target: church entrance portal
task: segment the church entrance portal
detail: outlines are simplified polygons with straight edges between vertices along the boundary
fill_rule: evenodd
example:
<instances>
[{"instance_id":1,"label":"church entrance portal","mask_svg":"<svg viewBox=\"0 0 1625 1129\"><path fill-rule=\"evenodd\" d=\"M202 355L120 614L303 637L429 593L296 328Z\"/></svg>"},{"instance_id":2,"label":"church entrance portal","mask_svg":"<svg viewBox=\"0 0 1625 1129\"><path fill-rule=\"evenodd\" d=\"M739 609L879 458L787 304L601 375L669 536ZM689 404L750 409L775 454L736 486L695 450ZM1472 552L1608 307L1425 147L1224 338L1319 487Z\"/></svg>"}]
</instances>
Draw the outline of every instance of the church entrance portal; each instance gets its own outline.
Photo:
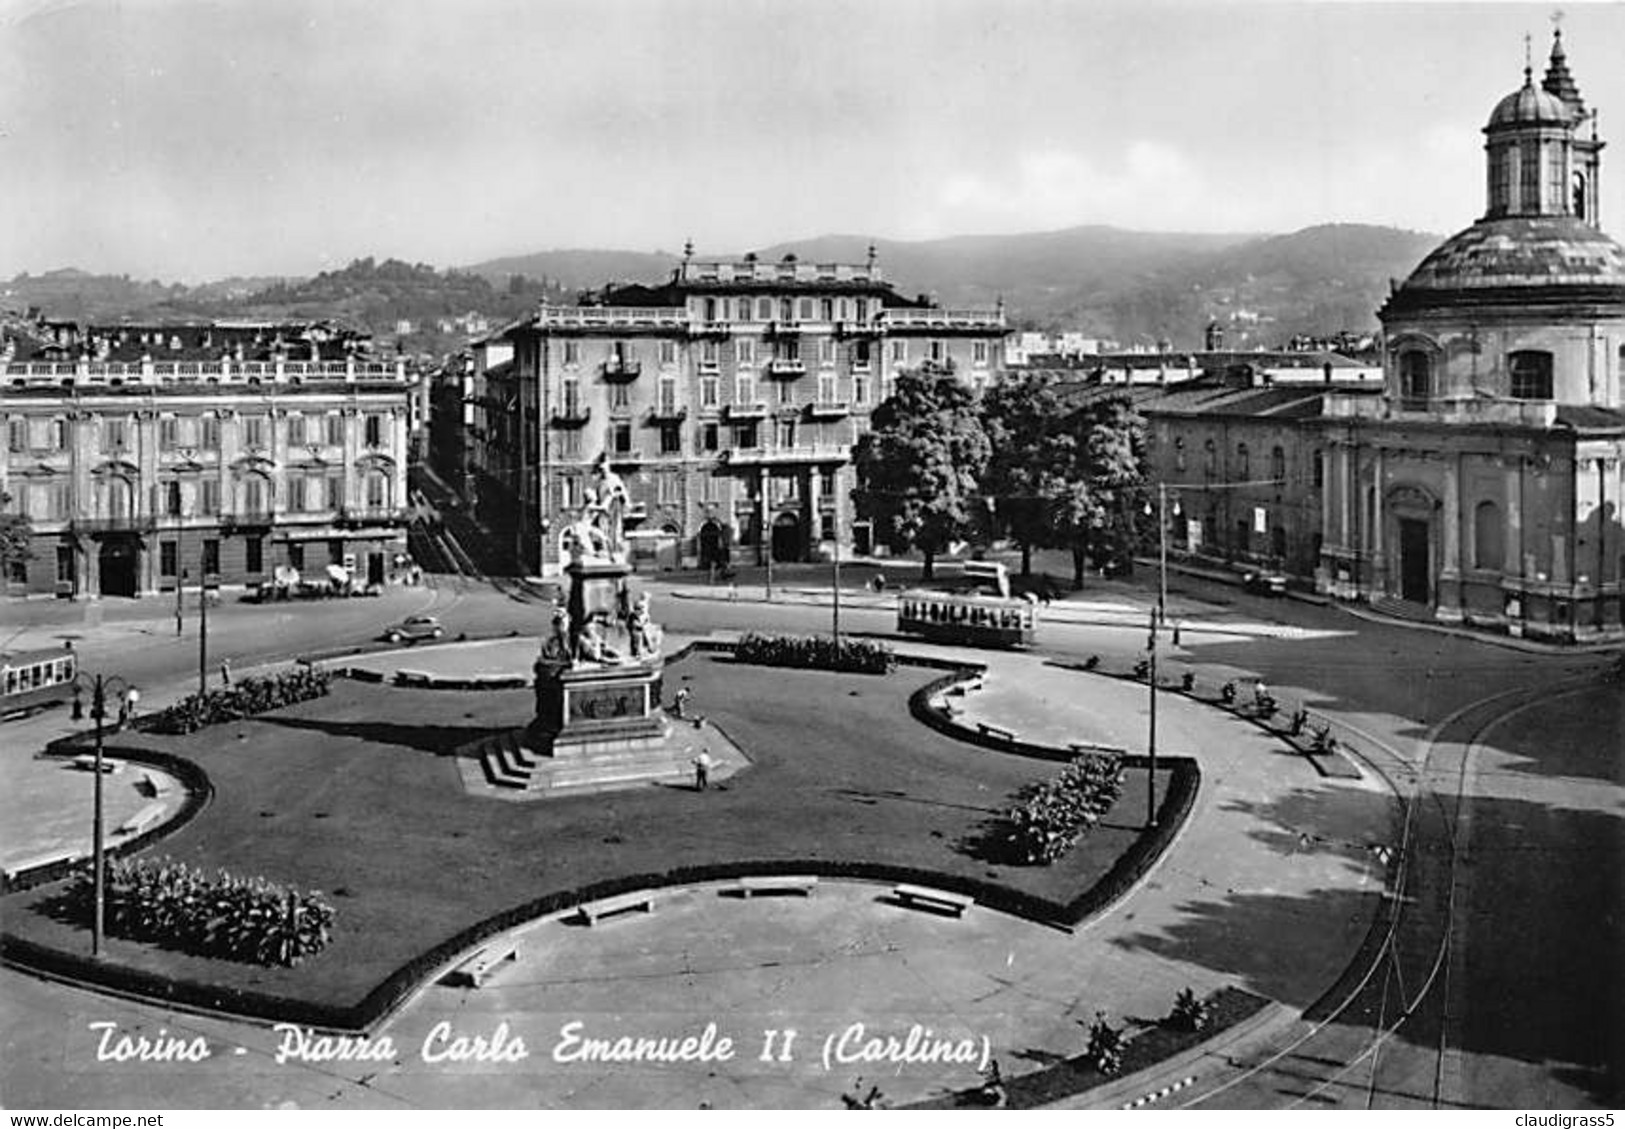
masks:
<instances>
[{"instance_id":1,"label":"church entrance portal","mask_svg":"<svg viewBox=\"0 0 1625 1129\"><path fill-rule=\"evenodd\" d=\"M1429 525L1427 521L1413 518L1400 518L1398 522L1399 536L1399 564L1400 596L1408 601L1424 604L1431 603L1431 578L1429 536Z\"/></svg>"}]
</instances>

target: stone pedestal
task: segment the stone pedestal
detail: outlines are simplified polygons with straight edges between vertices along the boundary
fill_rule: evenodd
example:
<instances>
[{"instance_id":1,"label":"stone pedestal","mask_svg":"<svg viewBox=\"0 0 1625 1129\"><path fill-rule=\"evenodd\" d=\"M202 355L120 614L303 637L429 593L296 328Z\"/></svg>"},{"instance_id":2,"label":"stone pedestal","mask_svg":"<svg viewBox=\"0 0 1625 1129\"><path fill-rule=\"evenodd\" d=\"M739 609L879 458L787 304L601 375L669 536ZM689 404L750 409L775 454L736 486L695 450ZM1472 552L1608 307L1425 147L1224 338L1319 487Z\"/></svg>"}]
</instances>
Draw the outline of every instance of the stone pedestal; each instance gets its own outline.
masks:
<instances>
[{"instance_id":1,"label":"stone pedestal","mask_svg":"<svg viewBox=\"0 0 1625 1129\"><path fill-rule=\"evenodd\" d=\"M582 757L602 753L662 747L670 733L670 724L661 708L663 664L659 661L622 666L581 664L565 667L537 661L535 691L536 716L527 731L527 745L538 755L548 757Z\"/></svg>"}]
</instances>

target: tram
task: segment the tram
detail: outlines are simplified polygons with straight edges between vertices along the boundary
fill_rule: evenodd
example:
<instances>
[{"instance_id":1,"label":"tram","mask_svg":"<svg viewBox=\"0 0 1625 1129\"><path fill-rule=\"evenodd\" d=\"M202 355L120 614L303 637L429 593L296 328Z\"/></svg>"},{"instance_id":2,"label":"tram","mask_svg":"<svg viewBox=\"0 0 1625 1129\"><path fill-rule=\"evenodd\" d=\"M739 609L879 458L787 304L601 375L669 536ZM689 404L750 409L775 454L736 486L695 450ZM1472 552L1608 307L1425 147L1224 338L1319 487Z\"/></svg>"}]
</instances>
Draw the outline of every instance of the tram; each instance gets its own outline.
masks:
<instances>
[{"instance_id":1,"label":"tram","mask_svg":"<svg viewBox=\"0 0 1625 1129\"><path fill-rule=\"evenodd\" d=\"M967 562L966 575L993 581L999 594L983 591L959 592L913 589L899 593L897 607L899 632L915 634L934 641L965 645L996 647L1023 647L1033 644L1039 618L1037 605L1029 600L1010 597L1007 577L1002 565Z\"/></svg>"},{"instance_id":2,"label":"tram","mask_svg":"<svg viewBox=\"0 0 1625 1129\"><path fill-rule=\"evenodd\" d=\"M28 714L68 700L72 697L78 669L76 656L70 645L36 650L0 653L0 719Z\"/></svg>"}]
</instances>

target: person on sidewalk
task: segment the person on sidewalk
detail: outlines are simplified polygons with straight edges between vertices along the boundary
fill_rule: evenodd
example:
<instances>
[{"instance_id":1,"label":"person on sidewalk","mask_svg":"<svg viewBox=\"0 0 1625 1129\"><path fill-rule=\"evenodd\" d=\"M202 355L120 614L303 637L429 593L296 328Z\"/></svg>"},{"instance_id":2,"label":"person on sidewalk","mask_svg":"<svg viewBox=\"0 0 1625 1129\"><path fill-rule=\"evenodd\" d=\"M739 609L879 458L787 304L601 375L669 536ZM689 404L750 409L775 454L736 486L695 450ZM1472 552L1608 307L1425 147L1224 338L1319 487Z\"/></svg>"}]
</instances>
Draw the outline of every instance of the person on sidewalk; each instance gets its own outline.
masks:
<instances>
[{"instance_id":1,"label":"person on sidewalk","mask_svg":"<svg viewBox=\"0 0 1625 1129\"><path fill-rule=\"evenodd\" d=\"M220 664L220 672L221 682L223 687L229 689L232 684L231 670L230 666L229 659L223 659Z\"/></svg>"},{"instance_id":2,"label":"person on sidewalk","mask_svg":"<svg viewBox=\"0 0 1625 1129\"><path fill-rule=\"evenodd\" d=\"M703 749L692 761L695 773L695 791L708 791L710 770L714 762L707 752Z\"/></svg>"}]
</instances>

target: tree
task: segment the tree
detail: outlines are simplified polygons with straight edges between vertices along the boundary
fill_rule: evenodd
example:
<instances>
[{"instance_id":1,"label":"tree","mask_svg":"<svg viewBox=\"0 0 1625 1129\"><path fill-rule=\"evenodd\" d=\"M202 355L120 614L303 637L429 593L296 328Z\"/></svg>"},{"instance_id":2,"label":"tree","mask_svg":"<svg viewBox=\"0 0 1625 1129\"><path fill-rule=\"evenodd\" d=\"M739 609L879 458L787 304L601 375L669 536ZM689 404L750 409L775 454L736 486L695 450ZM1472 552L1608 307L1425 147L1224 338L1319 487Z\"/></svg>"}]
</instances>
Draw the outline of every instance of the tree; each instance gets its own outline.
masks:
<instances>
[{"instance_id":1,"label":"tree","mask_svg":"<svg viewBox=\"0 0 1625 1129\"><path fill-rule=\"evenodd\" d=\"M1065 402L1049 380L1032 373L1002 379L988 390L982 401L983 422L993 451L981 489L996 509L997 521L1022 548L1022 576L1030 576L1032 550L1036 547L1055 547L1058 543L1053 511L1065 500L1069 487L1067 471L1074 464L1075 439L1065 428L1067 414Z\"/></svg>"},{"instance_id":2,"label":"tree","mask_svg":"<svg viewBox=\"0 0 1625 1129\"><path fill-rule=\"evenodd\" d=\"M1066 469L1067 485L1052 513L1058 542L1071 547L1075 587L1082 588L1085 568L1091 554L1098 558L1123 560L1131 554L1136 541L1136 527L1145 497L1144 458L1144 423L1127 392L1115 391L1090 398L1067 417L1064 429L1074 456Z\"/></svg>"},{"instance_id":3,"label":"tree","mask_svg":"<svg viewBox=\"0 0 1625 1129\"><path fill-rule=\"evenodd\" d=\"M862 435L852 452L859 487L853 494L859 516L874 521L877 538L895 553L918 549L924 555L924 578L933 578L934 557L974 528L979 481L989 461L990 445L980 419L974 393L949 372L926 370L898 374L894 393L872 412L871 430Z\"/></svg>"},{"instance_id":4,"label":"tree","mask_svg":"<svg viewBox=\"0 0 1625 1129\"><path fill-rule=\"evenodd\" d=\"M0 585L9 578L15 564L32 559L33 555L31 546L32 530L28 515L19 508L17 512L10 512L12 497L9 493L0 493Z\"/></svg>"}]
</instances>

